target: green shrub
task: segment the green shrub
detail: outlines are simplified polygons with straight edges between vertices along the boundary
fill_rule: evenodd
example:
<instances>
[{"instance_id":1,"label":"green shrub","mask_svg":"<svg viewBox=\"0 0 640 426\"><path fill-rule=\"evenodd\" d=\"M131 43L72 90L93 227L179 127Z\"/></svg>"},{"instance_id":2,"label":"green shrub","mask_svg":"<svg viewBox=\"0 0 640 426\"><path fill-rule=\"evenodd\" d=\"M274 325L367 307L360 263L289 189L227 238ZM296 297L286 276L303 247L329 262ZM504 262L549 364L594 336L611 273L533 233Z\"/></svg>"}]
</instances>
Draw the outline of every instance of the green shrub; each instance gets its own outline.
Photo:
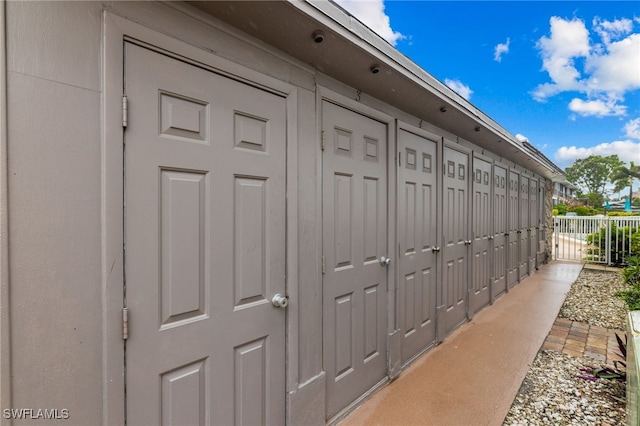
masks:
<instances>
[{"instance_id":1,"label":"green shrub","mask_svg":"<svg viewBox=\"0 0 640 426\"><path fill-rule=\"evenodd\" d=\"M564 204L558 204L555 206L555 210L557 210L559 215L565 215L567 211L567 206Z\"/></svg>"},{"instance_id":2,"label":"green shrub","mask_svg":"<svg viewBox=\"0 0 640 426\"><path fill-rule=\"evenodd\" d=\"M627 267L623 268L622 273L624 281L627 285L640 286L640 256L631 256L627 258L628 263Z\"/></svg>"},{"instance_id":3,"label":"green shrub","mask_svg":"<svg viewBox=\"0 0 640 426\"><path fill-rule=\"evenodd\" d=\"M597 210L593 208L586 206L578 206L570 209L568 210L578 214L578 216L592 216L598 214Z\"/></svg>"},{"instance_id":4,"label":"green shrub","mask_svg":"<svg viewBox=\"0 0 640 426\"><path fill-rule=\"evenodd\" d=\"M627 305L629 311L640 310L640 289L636 286L623 290L619 291L615 294L623 300L624 300Z\"/></svg>"},{"instance_id":5,"label":"green shrub","mask_svg":"<svg viewBox=\"0 0 640 426\"><path fill-rule=\"evenodd\" d=\"M629 310L640 310L640 256L629 256L627 259L628 266L622 270L623 280L628 287L627 288L616 293L616 295L626 302Z\"/></svg>"},{"instance_id":6,"label":"green shrub","mask_svg":"<svg viewBox=\"0 0 640 426\"><path fill-rule=\"evenodd\" d=\"M640 255L640 229L632 227L622 227L618 228L615 223L611 223L610 243L611 259L611 263L617 265L627 265L627 260L631 254L636 255ZM594 233L587 235L586 240L587 244L593 247L597 247L597 249L591 248L586 250L587 256L586 260L599 261L603 261L607 247L607 243L606 239L607 231L605 227L602 227L599 232ZM597 258L599 252L601 258Z\"/></svg>"},{"instance_id":7,"label":"green shrub","mask_svg":"<svg viewBox=\"0 0 640 426\"><path fill-rule=\"evenodd\" d=\"M640 214L632 212L616 211L610 211L608 214L608 216L637 216Z\"/></svg>"},{"instance_id":8,"label":"green shrub","mask_svg":"<svg viewBox=\"0 0 640 426\"><path fill-rule=\"evenodd\" d=\"M557 208L556 210L555 207L552 212L553 216L558 216L559 212Z\"/></svg>"}]
</instances>

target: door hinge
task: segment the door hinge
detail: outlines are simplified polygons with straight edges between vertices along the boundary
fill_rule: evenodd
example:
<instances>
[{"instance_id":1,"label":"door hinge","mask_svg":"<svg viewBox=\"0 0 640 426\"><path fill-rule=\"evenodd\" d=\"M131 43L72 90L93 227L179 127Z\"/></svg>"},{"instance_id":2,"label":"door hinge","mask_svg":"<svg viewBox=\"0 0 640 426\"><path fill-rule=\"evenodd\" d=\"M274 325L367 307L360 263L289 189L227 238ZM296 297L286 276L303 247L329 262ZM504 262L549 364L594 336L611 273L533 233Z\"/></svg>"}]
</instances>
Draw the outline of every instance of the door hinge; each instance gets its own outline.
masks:
<instances>
[{"instance_id":1,"label":"door hinge","mask_svg":"<svg viewBox=\"0 0 640 426\"><path fill-rule=\"evenodd\" d=\"M325 149L325 132L323 129L321 132L321 150L324 151Z\"/></svg>"},{"instance_id":2,"label":"door hinge","mask_svg":"<svg viewBox=\"0 0 640 426\"><path fill-rule=\"evenodd\" d=\"M401 153L398 153L398 165L401 166L401 160L402 156Z\"/></svg>"},{"instance_id":3,"label":"door hinge","mask_svg":"<svg viewBox=\"0 0 640 426\"><path fill-rule=\"evenodd\" d=\"M129 331L128 328L128 308L124 307L122 311L122 326L123 340L127 340Z\"/></svg>"},{"instance_id":4,"label":"door hinge","mask_svg":"<svg viewBox=\"0 0 640 426\"><path fill-rule=\"evenodd\" d=\"M325 256L322 256L321 267L322 270L322 274L325 274L326 270L326 260Z\"/></svg>"},{"instance_id":5,"label":"door hinge","mask_svg":"<svg viewBox=\"0 0 640 426\"><path fill-rule=\"evenodd\" d=\"M126 128L128 124L128 100L126 95L123 95L122 100L122 128Z\"/></svg>"}]
</instances>

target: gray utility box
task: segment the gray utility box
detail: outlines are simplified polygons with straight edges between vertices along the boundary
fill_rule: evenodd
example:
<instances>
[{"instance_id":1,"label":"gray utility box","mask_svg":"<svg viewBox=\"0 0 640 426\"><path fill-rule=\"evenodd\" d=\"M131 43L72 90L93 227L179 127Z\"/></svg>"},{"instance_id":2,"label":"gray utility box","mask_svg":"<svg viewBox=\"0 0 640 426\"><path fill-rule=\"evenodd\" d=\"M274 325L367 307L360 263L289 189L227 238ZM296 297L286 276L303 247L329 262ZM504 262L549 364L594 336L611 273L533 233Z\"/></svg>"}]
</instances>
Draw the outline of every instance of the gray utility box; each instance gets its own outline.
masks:
<instances>
[{"instance_id":1,"label":"gray utility box","mask_svg":"<svg viewBox=\"0 0 640 426\"><path fill-rule=\"evenodd\" d=\"M631 311L628 315L628 337L626 363L627 365L627 380L626 384L627 406L627 425L631 425L636 426L640 425L640 419L638 414L638 410L640 399L640 395L638 387L638 380L640 368L640 361L638 357L638 352L640 349L640 311Z\"/></svg>"}]
</instances>

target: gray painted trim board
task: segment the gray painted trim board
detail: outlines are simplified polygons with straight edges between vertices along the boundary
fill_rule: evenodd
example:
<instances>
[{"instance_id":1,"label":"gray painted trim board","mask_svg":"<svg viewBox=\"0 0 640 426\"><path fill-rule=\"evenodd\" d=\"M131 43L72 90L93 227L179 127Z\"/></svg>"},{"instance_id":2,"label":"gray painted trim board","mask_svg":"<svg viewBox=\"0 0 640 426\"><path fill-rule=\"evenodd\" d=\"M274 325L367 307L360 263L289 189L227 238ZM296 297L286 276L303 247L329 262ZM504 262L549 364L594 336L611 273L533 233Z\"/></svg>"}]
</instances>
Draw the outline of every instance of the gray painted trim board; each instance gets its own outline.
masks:
<instances>
[{"instance_id":1,"label":"gray painted trim board","mask_svg":"<svg viewBox=\"0 0 640 426\"><path fill-rule=\"evenodd\" d=\"M10 305L10 281L9 258L8 213L8 157L7 110L7 48L6 13L6 2L1 0L0 5L0 399L5 407L11 407L11 360ZM0 425L9 425L13 422L3 416L0 420Z\"/></svg>"}]
</instances>

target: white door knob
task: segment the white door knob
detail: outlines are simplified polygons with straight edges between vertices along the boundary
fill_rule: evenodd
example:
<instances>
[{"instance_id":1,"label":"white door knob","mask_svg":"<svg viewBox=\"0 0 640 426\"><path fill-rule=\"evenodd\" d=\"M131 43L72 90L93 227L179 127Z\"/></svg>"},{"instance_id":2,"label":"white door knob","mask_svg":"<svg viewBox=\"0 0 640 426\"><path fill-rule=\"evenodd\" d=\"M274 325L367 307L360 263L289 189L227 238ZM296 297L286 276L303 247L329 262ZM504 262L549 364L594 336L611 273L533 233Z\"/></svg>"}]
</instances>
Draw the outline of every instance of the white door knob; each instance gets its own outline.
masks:
<instances>
[{"instance_id":1,"label":"white door knob","mask_svg":"<svg viewBox=\"0 0 640 426\"><path fill-rule=\"evenodd\" d=\"M277 294L273 296L272 300L272 304L277 307L282 308L286 308L288 305L288 297L284 296L280 294Z\"/></svg>"}]
</instances>

